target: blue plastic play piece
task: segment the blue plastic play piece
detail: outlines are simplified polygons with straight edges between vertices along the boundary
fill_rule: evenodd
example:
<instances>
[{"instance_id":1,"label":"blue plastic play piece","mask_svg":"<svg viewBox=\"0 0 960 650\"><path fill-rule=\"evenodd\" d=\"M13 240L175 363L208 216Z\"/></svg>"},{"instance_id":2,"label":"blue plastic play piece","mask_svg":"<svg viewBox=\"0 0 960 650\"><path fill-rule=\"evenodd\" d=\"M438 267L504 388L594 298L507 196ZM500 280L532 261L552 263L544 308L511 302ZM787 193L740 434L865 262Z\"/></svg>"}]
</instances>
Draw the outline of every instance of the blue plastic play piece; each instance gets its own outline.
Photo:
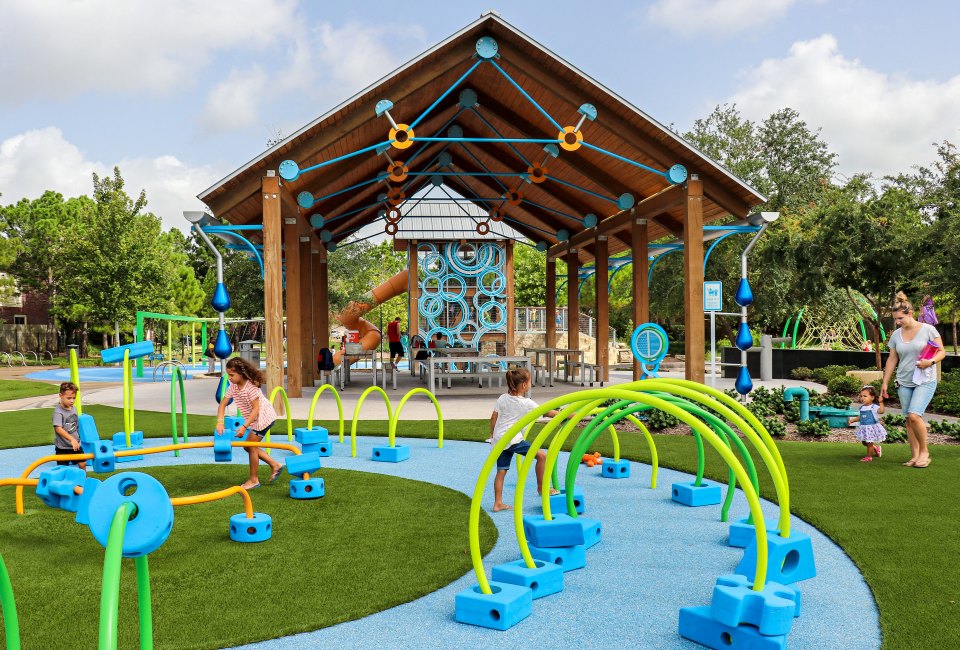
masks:
<instances>
[{"instance_id":1,"label":"blue plastic play piece","mask_svg":"<svg viewBox=\"0 0 960 650\"><path fill-rule=\"evenodd\" d=\"M134 359L146 356L154 352L154 345L152 341L140 341L132 343L101 350L101 358L103 363L119 363L124 360L125 352L129 350L129 359Z\"/></svg>"},{"instance_id":2,"label":"blue plastic play piece","mask_svg":"<svg viewBox=\"0 0 960 650\"><path fill-rule=\"evenodd\" d=\"M221 313L226 312L231 306L230 298L224 283L220 282L216 285L211 304L216 312Z\"/></svg>"},{"instance_id":3,"label":"blue plastic play piece","mask_svg":"<svg viewBox=\"0 0 960 650\"><path fill-rule=\"evenodd\" d=\"M753 388L753 384L748 370L746 366L742 366L738 374L735 384L736 391L741 395L747 395Z\"/></svg>"},{"instance_id":4,"label":"blue plastic play piece","mask_svg":"<svg viewBox=\"0 0 960 650\"><path fill-rule=\"evenodd\" d=\"M250 543L260 542L268 540L272 537L272 516L262 513L254 513L253 519L247 518L246 513L240 513L230 517L230 539L237 542Z\"/></svg>"},{"instance_id":5,"label":"blue plastic play piece","mask_svg":"<svg viewBox=\"0 0 960 650\"><path fill-rule=\"evenodd\" d=\"M387 462L391 462L395 463L404 461L410 458L410 447L406 445L397 445L393 447L387 446L375 446L372 451L372 458L374 461Z\"/></svg>"},{"instance_id":6,"label":"blue plastic play piece","mask_svg":"<svg viewBox=\"0 0 960 650\"><path fill-rule=\"evenodd\" d=\"M730 530L729 545L733 547L746 548L751 542L755 540L756 531L753 523L748 523L749 518L745 518L731 523ZM767 519L765 522L768 535L773 535L779 533L779 523L777 519Z\"/></svg>"},{"instance_id":7,"label":"blue plastic play piece","mask_svg":"<svg viewBox=\"0 0 960 650\"><path fill-rule=\"evenodd\" d=\"M316 451L320 457L328 457L332 455L332 450L333 446L331 442L327 441L329 442L317 443L316 447Z\"/></svg>"},{"instance_id":8,"label":"blue plastic play piece","mask_svg":"<svg viewBox=\"0 0 960 650\"><path fill-rule=\"evenodd\" d=\"M329 434L327 428L316 426L311 428L294 428L294 436L295 440L302 445L309 444L321 443L329 441Z\"/></svg>"},{"instance_id":9,"label":"blue plastic play piece","mask_svg":"<svg viewBox=\"0 0 960 650\"><path fill-rule=\"evenodd\" d=\"M106 547L113 518L118 508L126 502L132 502L136 508L136 513L127 524L122 550L123 556L129 558L149 554L161 546L172 531L174 520L174 510L166 491L161 483L151 476L140 472L123 472L107 478L96 490L89 504L89 525L92 534L101 545Z\"/></svg>"},{"instance_id":10,"label":"blue plastic play piece","mask_svg":"<svg viewBox=\"0 0 960 650\"><path fill-rule=\"evenodd\" d=\"M213 446L215 462L231 462L233 458L233 448L232 443L235 435L233 430L226 429L221 433L215 433Z\"/></svg>"},{"instance_id":11,"label":"blue plastic play piece","mask_svg":"<svg viewBox=\"0 0 960 650\"><path fill-rule=\"evenodd\" d=\"M283 160L278 167L278 172L281 178L288 181L296 180L299 175L299 166L294 160Z\"/></svg>"},{"instance_id":12,"label":"blue plastic play piece","mask_svg":"<svg viewBox=\"0 0 960 650\"><path fill-rule=\"evenodd\" d=\"M746 322L741 321L735 340L735 344L738 349L742 351L749 350L753 345L753 336Z\"/></svg>"},{"instance_id":13,"label":"blue plastic play piece","mask_svg":"<svg viewBox=\"0 0 960 650\"><path fill-rule=\"evenodd\" d=\"M575 519L583 529L584 545L587 550L601 541L602 537L602 524L599 520L582 517Z\"/></svg>"},{"instance_id":14,"label":"blue plastic play piece","mask_svg":"<svg viewBox=\"0 0 960 650\"><path fill-rule=\"evenodd\" d=\"M289 494L291 498L305 500L320 498L325 495L325 487L323 478L317 477L312 477L309 479L291 479L289 483Z\"/></svg>"},{"instance_id":15,"label":"blue plastic play piece","mask_svg":"<svg viewBox=\"0 0 960 650\"><path fill-rule=\"evenodd\" d=\"M109 473L114 471L116 459L114 455L114 450L112 441L108 440L101 440L94 444L93 453L94 457L93 462L93 468L96 473Z\"/></svg>"},{"instance_id":16,"label":"blue plastic play piece","mask_svg":"<svg viewBox=\"0 0 960 650\"><path fill-rule=\"evenodd\" d=\"M735 300L736 304L742 307L746 307L753 303L754 298L753 293L747 278L741 278L738 288L735 295Z\"/></svg>"},{"instance_id":17,"label":"blue plastic play piece","mask_svg":"<svg viewBox=\"0 0 960 650\"><path fill-rule=\"evenodd\" d=\"M529 543L539 547L551 548L581 545L585 544L584 529L577 520L565 514L556 514L552 520L546 520L542 515L531 515L523 517L523 529Z\"/></svg>"},{"instance_id":18,"label":"blue plastic play piece","mask_svg":"<svg viewBox=\"0 0 960 650\"><path fill-rule=\"evenodd\" d=\"M579 569L586 566L586 560L585 545L580 545L565 547L558 547L546 548L533 545L529 545L529 549L531 554L535 559L560 566L564 572Z\"/></svg>"},{"instance_id":19,"label":"blue plastic play piece","mask_svg":"<svg viewBox=\"0 0 960 650\"><path fill-rule=\"evenodd\" d=\"M563 513L567 513L566 493L566 489L561 489L559 494L550 496L550 502L551 512ZM585 500L583 492L580 488L575 486L574 491L574 501L575 511L579 514L583 514L585 507Z\"/></svg>"},{"instance_id":20,"label":"blue plastic play piece","mask_svg":"<svg viewBox=\"0 0 960 650\"><path fill-rule=\"evenodd\" d=\"M768 558L767 580L786 585L792 584L816 576L816 571L811 538L807 535L792 530L788 539L777 535L767 536ZM755 539L746 548L742 559L734 573L752 578L754 576L757 559L756 539Z\"/></svg>"},{"instance_id":21,"label":"blue plastic play piece","mask_svg":"<svg viewBox=\"0 0 960 650\"><path fill-rule=\"evenodd\" d=\"M482 36L477 42L475 47L478 56L483 59L492 59L497 56L499 46L496 40L489 36Z\"/></svg>"},{"instance_id":22,"label":"blue plastic play piece","mask_svg":"<svg viewBox=\"0 0 960 650\"><path fill-rule=\"evenodd\" d=\"M225 330L222 329L218 331L214 347L214 353L218 359L227 359L232 352L232 346Z\"/></svg>"},{"instance_id":23,"label":"blue plastic play piece","mask_svg":"<svg viewBox=\"0 0 960 650\"><path fill-rule=\"evenodd\" d=\"M483 594L478 584L457 594L455 598L455 619L460 622L503 631L512 627L530 615L532 611L532 589L507 583L489 582L493 594Z\"/></svg>"},{"instance_id":24,"label":"blue plastic play piece","mask_svg":"<svg viewBox=\"0 0 960 650\"><path fill-rule=\"evenodd\" d=\"M37 496L49 507L63 509L75 513L81 496L74 493L74 488L83 484L85 479L85 471L77 467L71 466L58 466L41 472L36 489Z\"/></svg>"},{"instance_id":25,"label":"blue plastic play piece","mask_svg":"<svg viewBox=\"0 0 960 650\"><path fill-rule=\"evenodd\" d=\"M568 240L570 236L570 232L566 229L561 229L556 232L556 237L558 241L563 242Z\"/></svg>"},{"instance_id":26,"label":"blue plastic play piece","mask_svg":"<svg viewBox=\"0 0 960 650\"><path fill-rule=\"evenodd\" d=\"M632 208L635 204L635 197L630 193L623 193L618 197L617 202L618 207L622 210L626 210Z\"/></svg>"},{"instance_id":27,"label":"blue plastic play piece","mask_svg":"<svg viewBox=\"0 0 960 650\"><path fill-rule=\"evenodd\" d=\"M615 461L611 459L604 459L602 462L602 469L601 474L604 478L621 479L630 477L630 463L626 458L619 461Z\"/></svg>"},{"instance_id":28,"label":"blue plastic play piece","mask_svg":"<svg viewBox=\"0 0 960 650\"><path fill-rule=\"evenodd\" d=\"M89 525L89 505L96 491L101 484L101 480L91 477L87 477L83 484L83 493L80 498L76 512L75 522L84 525Z\"/></svg>"},{"instance_id":29,"label":"blue plastic play piece","mask_svg":"<svg viewBox=\"0 0 960 650\"><path fill-rule=\"evenodd\" d=\"M326 222L324 217L320 213L316 213L311 216L309 220L310 224L313 228L318 229L323 228Z\"/></svg>"},{"instance_id":30,"label":"blue plastic play piece","mask_svg":"<svg viewBox=\"0 0 960 650\"><path fill-rule=\"evenodd\" d=\"M598 219L597 215L592 213L587 213L583 218L583 223L586 228L591 228L595 227L598 223Z\"/></svg>"},{"instance_id":31,"label":"blue plastic play piece","mask_svg":"<svg viewBox=\"0 0 960 650\"><path fill-rule=\"evenodd\" d=\"M558 565L537 560L534 561L536 568L528 568L523 559L494 566L492 572L492 577L494 581L512 584L529 588L532 592L533 599L544 597L559 592L563 590L563 569Z\"/></svg>"},{"instance_id":32,"label":"blue plastic play piece","mask_svg":"<svg viewBox=\"0 0 960 650\"><path fill-rule=\"evenodd\" d=\"M786 650L786 635L768 636L761 635L756 627L749 625L733 627L724 624L711 617L709 607L682 607L679 616L679 634L683 637L716 650L728 650L732 648L738 650Z\"/></svg>"},{"instance_id":33,"label":"blue plastic play piece","mask_svg":"<svg viewBox=\"0 0 960 650\"><path fill-rule=\"evenodd\" d=\"M666 175L667 180L672 184L675 185L682 183L687 180L688 173L685 167L680 164L674 164L667 170Z\"/></svg>"},{"instance_id":34,"label":"blue plastic play piece","mask_svg":"<svg viewBox=\"0 0 960 650\"><path fill-rule=\"evenodd\" d=\"M672 486L672 499L677 502L692 507L715 505L720 504L722 499L721 488L718 484L703 480L700 486L695 486L694 482L674 483Z\"/></svg>"},{"instance_id":35,"label":"blue plastic play piece","mask_svg":"<svg viewBox=\"0 0 960 650\"><path fill-rule=\"evenodd\" d=\"M393 108L393 103L388 99L379 100L375 106L375 113L377 117L378 117L385 113Z\"/></svg>"},{"instance_id":36,"label":"blue plastic play piece","mask_svg":"<svg viewBox=\"0 0 960 650\"><path fill-rule=\"evenodd\" d=\"M312 207L314 203L314 198L313 194L307 191L302 191L297 194L296 201L301 208L308 209Z\"/></svg>"},{"instance_id":37,"label":"blue plastic play piece","mask_svg":"<svg viewBox=\"0 0 960 650\"><path fill-rule=\"evenodd\" d=\"M321 446L320 443L312 443L310 444L301 444L301 454L317 453L319 456L319 451Z\"/></svg>"},{"instance_id":38,"label":"blue plastic play piece","mask_svg":"<svg viewBox=\"0 0 960 650\"><path fill-rule=\"evenodd\" d=\"M244 424L245 420L243 417L235 416L225 416L224 421L224 428L234 430L234 432ZM244 430L248 432L248 429ZM246 436L245 432L244 439Z\"/></svg>"},{"instance_id":39,"label":"blue plastic play piece","mask_svg":"<svg viewBox=\"0 0 960 650\"><path fill-rule=\"evenodd\" d=\"M82 414L78 416L78 434L80 439L81 447L84 453L93 453L94 444L99 441L99 435L94 418L88 414Z\"/></svg>"},{"instance_id":40,"label":"blue plastic play piece","mask_svg":"<svg viewBox=\"0 0 960 650\"><path fill-rule=\"evenodd\" d=\"M766 582L763 591L752 590L753 583L743 576L737 575L726 575L718 578L713 594L710 610L711 617L724 624L735 627L744 624L749 624L757 627L763 636L787 635L790 631L794 618L800 615L800 592L791 587L773 582Z\"/></svg>"},{"instance_id":41,"label":"blue plastic play piece","mask_svg":"<svg viewBox=\"0 0 960 650\"><path fill-rule=\"evenodd\" d=\"M130 433L130 445L126 446L126 435L123 431L113 434L113 449L114 453L127 450L142 450L143 446L143 431L135 431ZM117 463L123 463L141 460L145 457L140 453L139 455L135 455L115 458Z\"/></svg>"},{"instance_id":42,"label":"blue plastic play piece","mask_svg":"<svg viewBox=\"0 0 960 650\"><path fill-rule=\"evenodd\" d=\"M306 473L313 473L320 469L321 463L318 453L309 453L286 457L286 465L288 473L292 475L300 475Z\"/></svg>"}]
</instances>

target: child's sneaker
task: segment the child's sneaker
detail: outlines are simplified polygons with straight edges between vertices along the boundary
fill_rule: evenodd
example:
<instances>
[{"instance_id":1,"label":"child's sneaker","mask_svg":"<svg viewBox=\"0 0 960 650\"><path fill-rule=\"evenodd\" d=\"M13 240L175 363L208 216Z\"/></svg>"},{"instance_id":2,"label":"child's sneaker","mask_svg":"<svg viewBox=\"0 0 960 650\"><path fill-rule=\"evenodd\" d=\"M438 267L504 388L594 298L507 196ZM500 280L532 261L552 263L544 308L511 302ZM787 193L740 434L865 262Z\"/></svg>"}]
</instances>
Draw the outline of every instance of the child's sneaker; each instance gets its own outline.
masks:
<instances>
[{"instance_id":1,"label":"child's sneaker","mask_svg":"<svg viewBox=\"0 0 960 650\"><path fill-rule=\"evenodd\" d=\"M876 455L878 459L882 457L882 452L881 448L879 444L875 444L874 447L876 454Z\"/></svg>"}]
</instances>

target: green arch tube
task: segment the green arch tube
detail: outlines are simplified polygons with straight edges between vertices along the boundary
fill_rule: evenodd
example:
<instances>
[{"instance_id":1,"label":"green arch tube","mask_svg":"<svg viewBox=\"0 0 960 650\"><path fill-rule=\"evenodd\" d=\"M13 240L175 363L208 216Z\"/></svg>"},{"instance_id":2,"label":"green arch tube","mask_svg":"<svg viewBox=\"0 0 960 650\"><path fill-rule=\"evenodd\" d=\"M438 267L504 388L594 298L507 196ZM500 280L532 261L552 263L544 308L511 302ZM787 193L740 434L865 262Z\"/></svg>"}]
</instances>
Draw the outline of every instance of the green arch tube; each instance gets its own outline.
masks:
<instances>
[{"instance_id":1,"label":"green arch tube","mask_svg":"<svg viewBox=\"0 0 960 650\"><path fill-rule=\"evenodd\" d=\"M0 610L3 614L5 635L8 650L20 650L20 633L14 593L8 571L1 555L0 556Z\"/></svg>"},{"instance_id":2,"label":"green arch tube","mask_svg":"<svg viewBox=\"0 0 960 650\"><path fill-rule=\"evenodd\" d=\"M372 392L379 392L384 398L388 414L388 421L393 420L393 411L389 396L383 389L378 386L370 386L362 393L355 407L351 428L351 453L352 457L356 457L356 436L359 417L361 407L368 395Z\"/></svg>"},{"instance_id":3,"label":"green arch tube","mask_svg":"<svg viewBox=\"0 0 960 650\"><path fill-rule=\"evenodd\" d=\"M425 394L433 403L436 412L438 424L438 448L443 448L443 430L444 426L442 413L438 401L433 393L426 389L421 387L417 387L407 392L401 400L392 415L389 426L389 447L395 447L395 436L398 425L401 409L409 398L417 394Z\"/></svg>"},{"instance_id":4,"label":"green arch tube","mask_svg":"<svg viewBox=\"0 0 960 650\"><path fill-rule=\"evenodd\" d=\"M557 459L562 449L563 444L574 428L579 421L567 424L557 436L551 441L547 451L545 474L549 474L555 472L557 468ZM543 513L544 517L548 521L552 519L550 499L549 491L544 491L541 495ZM593 409L600 405L605 399L593 399L586 411L581 410L578 414L581 419ZM572 492L566 493L567 510L575 509L574 502L574 496Z\"/></svg>"},{"instance_id":5,"label":"green arch tube","mask_svg":"<svg viewBox=\"0 0 960 650\"><path fill-rule=\"evenodd\" d=\"M189 442L188 431L188 423L186 397L183 377L179 367L174 366L171 382L170 404L171 416L171 424L173 444L179 444L179 434L177 422L176 391L179 386L179 390L182 416L182 425L184 442ZM179 458L180 452L178 448L174 453Z\"/></svg>"},{"instance_id":6,"label":"green arch tube","mask_svg":"<svg viewBox=\"0 0 960 650\"><path fill-rule=\"evenodd\" d=\"M116 511L111 524L105 555L102 585L99 630L99 650L116 650L118 638L119 598L123 541L127 524L132 514L136 512L136 506L131 502L124 502ZM150 593L148 559L146 555L136 558L136 562L140 631L140 650L153 650L151 597Z\"/></svg>"},{"instance_id":7,"label":"green arch tube","mask_svg":"<svg viewBox=\"0 0 960 650\"><path fill-rule=\"evenodd\" d=\"M337 405L339 420L339 441L341 444L344 440L344 415L342 402L338 392L332 384L327 384L320 387L315 393L312 399L308 415L307 428L313 428L313 422L317 403L321 394L327 390L331 390Z\"/></svg>"}]
</instances>

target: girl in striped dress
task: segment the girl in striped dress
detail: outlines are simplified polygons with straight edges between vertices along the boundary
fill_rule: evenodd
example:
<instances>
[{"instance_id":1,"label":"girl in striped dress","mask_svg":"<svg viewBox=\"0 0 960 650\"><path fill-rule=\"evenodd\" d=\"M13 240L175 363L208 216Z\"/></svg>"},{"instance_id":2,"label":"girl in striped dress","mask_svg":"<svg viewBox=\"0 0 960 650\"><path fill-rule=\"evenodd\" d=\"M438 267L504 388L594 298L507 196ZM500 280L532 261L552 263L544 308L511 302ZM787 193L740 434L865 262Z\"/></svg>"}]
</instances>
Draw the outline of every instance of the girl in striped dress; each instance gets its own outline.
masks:
<instances>
[{"instance_id":1,"label":"girl in striped dress","mask_svg":"<svg viewBox=\"0 0 960 650\"><path fill-rule=\"evenodd\" d=\"M222 398L218 410L216 430L221 434L224 429L224 418L225 410L231 399L235 401L244 422L236 431L236 437L241 438L249 431L247 440L251 442L259 442L273 425L277 417L275 410L259 387L266 381L264 375L248 361L236 357L227 361L226 368L229 385ZM249 479L240 486L249 489L260 487L258 472L259 464L261 460L271 467L270 483L276 481L283 469L283 465L272 458L259 447L246 447L249 458Z\"/></svg>"}]
</instances>

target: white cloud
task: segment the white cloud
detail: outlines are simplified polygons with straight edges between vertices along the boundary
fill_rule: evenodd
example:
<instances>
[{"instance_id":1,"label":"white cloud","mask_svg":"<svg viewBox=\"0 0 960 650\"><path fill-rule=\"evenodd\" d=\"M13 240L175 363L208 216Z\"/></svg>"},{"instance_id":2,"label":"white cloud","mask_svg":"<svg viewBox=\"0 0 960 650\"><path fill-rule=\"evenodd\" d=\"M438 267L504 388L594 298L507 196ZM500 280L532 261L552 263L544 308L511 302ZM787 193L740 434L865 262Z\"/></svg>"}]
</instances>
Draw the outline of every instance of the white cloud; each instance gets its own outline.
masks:
<instances>
[{"instance_id":1,"label":"white cloud","mask_svg":"<svg viewBox=\"0 0 960 650\"><path fill-rule=\"evenodd\" d=\"M693 36L703 34L730 35L752 29L758 26L780 19L797 0L659 0L647 9L647 17L651 23L685 36Z\"/></svg>"},{"instance_id":2,"label":"white cloud","mask_svg":"<svg viewBox=\"0 0 960 650\"><path fill-rule=\"evenodd\" d=\"M67 197L92 194L92 172L102 176L112 174L113 165L119 166L125 181L127 193L135 198L142 189L146 191L148 202L147 210L161 217L165 228L176 227L184 229L186 224L182 217L182 210L200 210L204 207L195 196L197 189L208 186L222 176L222 171L209 166L194 167L170 155L153 158L130 158L106 163L87 159L81 150L67 140L59 128L49 127L18 134L0 142L0 203L9 204L24 198L37 198L46 190L56 191Z\"/></svg>"},{"instance_id":3,"label":"white cloud","mask_svg":"<svg viewBox=\"0 0 960 650\"><path fill-rule=\"evenodd\" d=\"M258 49L277 41L295 24L296 0L208 0L202 3L191 0L126 0L120 3L109 0L4 0L0 34L0 104L20 104L35 99L62 99L91 91L145 92L162 95L192 84L197 70L203 68L218 51L231 48Z\"/></svg>"},{"instance_id":4,"label":"white cloud","mask_svg":"<svg viewBox=\"0 0 960 650\"><path fill-rule=\"evenodd\" d=\"M802 119L812 128L822 127L822 136L829 146L838 153L840 170L846 173L869 172L880 175L909 171L912 165L930 163L935 156L931 143L947 139L957 142L960 135L960 74L944 81L910 79L870 69L859 60L846 58L840 51L837 41L832 35L824 35L816 39L794 43L786 58L765 60L757 67L743 74L744 84L728 101L736 104L744 116L760 121L783 106L798 110Z\"/></svg>"},{"instance_id":5,"label":"white cloud","mask_svg":"<svg viewBox=\"0 0 960 650\"><path fill-rule=\"evenodd\" d=\"M260 105L266 95L269 80L268 76L259 65L254 65L244 71L232 70L227 77L209 92L206 105L199 117L200 124L207 132L229 131L249 127L257 124L259 120Z\"/></svg>"}]
</instances>

